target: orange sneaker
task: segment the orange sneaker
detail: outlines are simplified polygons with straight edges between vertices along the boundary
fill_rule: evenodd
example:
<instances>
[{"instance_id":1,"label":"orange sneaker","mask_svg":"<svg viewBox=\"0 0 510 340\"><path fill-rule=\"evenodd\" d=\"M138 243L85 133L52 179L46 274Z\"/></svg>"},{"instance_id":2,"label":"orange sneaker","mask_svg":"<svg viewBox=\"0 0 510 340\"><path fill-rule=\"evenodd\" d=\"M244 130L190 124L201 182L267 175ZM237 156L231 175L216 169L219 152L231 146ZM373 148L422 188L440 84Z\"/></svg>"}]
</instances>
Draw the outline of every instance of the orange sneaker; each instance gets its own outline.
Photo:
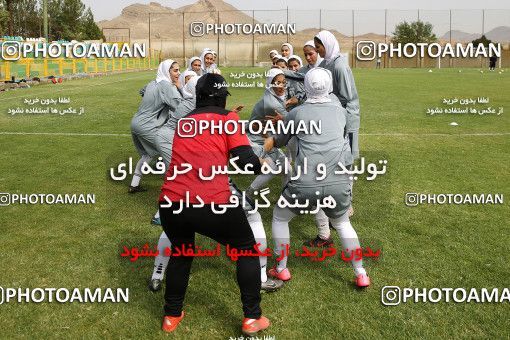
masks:
<instances>
[{"instance_id":1,"label":"orange sneaker","mask_svg":"<svg viewBox=\"0 0 510 340\"><path fill-rule=\"evenodd\" d=\"M368 287L371 283L370 278L365 274L359 274L356 278L356 285L359 287Z\"/></svg>"},{"instance_id":2,"label":"orange sneaker","mask_svg":"<svg viewBox=\"0 0 510 340\"><path fill-rule=\"evenodd\" d=\"M264 330L268 328L270 324L270 322L266 317L262 316L258 319L252 319L246 318L243 320L242 329L243 334L249 336L254 336L260 331Z\"/></svg>"},{"instance_id":3,"label":"orange sneaker","mask_svg":"<svg viewBox=\"0 0 510 340\"><path fill-rule=\"evenodd\" d=\"M183 313L182 311L181 316L177 317L171 316L164 316L162 328L163 331L168 332L173 332L177 327L183 318L184 316L184 311Z\"/></svg>"},{"instance_id":4,"label":"orange sneaker","mask_svg":"<svg viewBox=\"0 0 510 340\"><path fill-rule=\"evenodd\" d=\"M283 271L279 272L275 266L268 271L268 275L271 277L278 279L285 282L285 281L289 281L291 279L291 275L289 270L286 267Z\"/></svg>"}]
</instances>

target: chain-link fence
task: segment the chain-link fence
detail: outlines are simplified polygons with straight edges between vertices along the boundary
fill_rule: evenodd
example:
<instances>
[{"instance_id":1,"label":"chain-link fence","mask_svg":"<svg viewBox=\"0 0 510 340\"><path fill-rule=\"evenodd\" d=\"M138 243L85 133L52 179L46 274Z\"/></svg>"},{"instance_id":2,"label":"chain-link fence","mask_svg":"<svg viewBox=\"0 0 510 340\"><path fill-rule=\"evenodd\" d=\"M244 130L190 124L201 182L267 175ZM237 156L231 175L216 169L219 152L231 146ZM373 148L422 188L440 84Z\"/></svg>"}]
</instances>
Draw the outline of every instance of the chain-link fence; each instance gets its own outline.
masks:
<instances>
[{"instance_id":1,"label":"chain-link fence","mask_svg":"<svg viewBox=\"0 0 510 340\"><path fill-rule=\"evenodd\" d=\"M322 29L330 30L337 37L343 54L347 55L352 67L376 67L376 61L359 61L354 55L356 44L363 39L377 42L391 42L395 28L399 23L421 21L430 23L439 44L454 43L468 43L485 35L494 42L502 45L502 54L497 67L510 67L510 10L323 10L285 10L248 10L172 13L147 13L143 18L144 24L137 24L135 29L105 27L103 31L107 41L127 41L145 43L156 49L161 50L164 58L170 57L182 63L191 57L197 55L207 46L218 52L217 62L221 66L257 66L269 63L268 52L272 49L280 50L282 42L289 42L294 46L296 54L303 56L302 45ZM267 35L259 34L221 34L193 32L195 23L210 24L294 24L295 33L287 34L283 33ZM381 67L484 67L488 62L487 58L410 58L390 58L384 55L381 61Z\"/></svg>"}]
</instances>

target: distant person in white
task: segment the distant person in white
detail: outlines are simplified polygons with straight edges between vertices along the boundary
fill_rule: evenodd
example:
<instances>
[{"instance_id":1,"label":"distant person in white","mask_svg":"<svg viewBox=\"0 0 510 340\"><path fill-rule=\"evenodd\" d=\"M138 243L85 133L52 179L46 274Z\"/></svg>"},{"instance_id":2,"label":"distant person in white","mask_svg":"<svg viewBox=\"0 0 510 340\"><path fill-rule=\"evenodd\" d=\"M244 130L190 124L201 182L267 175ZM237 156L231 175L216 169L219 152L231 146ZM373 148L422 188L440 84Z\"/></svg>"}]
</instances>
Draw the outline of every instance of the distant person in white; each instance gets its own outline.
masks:
<instances>
[{"instance_id":1,"label":"distant person in white","mask_svg":"<svg viewBox=\"0 0 510 340\"><path fill-rule=\"evenodd\" d=\"M293 51L293 46L289 43L283 43L281 46L281 55L284 57L288 58L295 53Z\"/></svg>"},{"instance_id":2,"label":"distant person in white","mask_svg":"<svg viewBox=\"0 0 510 340\"><path fill-rule=\"evenodd\" d=\"M215 56L213 55L217 52L215 52L209 48L205 48L202 52L200 57L201 63L201 74L198 75L204 75L208 73L215 73L222 74L215 63Z\"/></svg>"}]
</instances>

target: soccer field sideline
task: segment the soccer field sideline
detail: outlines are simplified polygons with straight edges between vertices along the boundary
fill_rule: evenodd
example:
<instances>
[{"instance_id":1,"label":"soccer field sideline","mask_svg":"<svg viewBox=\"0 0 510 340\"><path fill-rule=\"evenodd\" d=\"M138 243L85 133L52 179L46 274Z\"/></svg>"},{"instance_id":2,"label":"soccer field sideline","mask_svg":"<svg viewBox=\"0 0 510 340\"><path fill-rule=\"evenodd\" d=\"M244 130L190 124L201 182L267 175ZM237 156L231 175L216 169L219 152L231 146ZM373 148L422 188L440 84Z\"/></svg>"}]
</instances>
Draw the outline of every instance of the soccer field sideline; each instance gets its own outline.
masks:
<instances>
[{"instance_id":1,"label":"soccer field sideline","mask_svg":"<svg viewBox=\"0 0 510 340\"><path fill-rule=\"evenodd\" d=\"M450 134L440 133L422 133L414 134L392 133L359 133L360 136L367 136L400 137L427 137L431 136L444 137L457 137L490 136L501 136L510 135L510 131L505 133L454 133ZM0 132L0 135L17 135L62 136L91 136L114 137L131 137L131 134L102 133L75 133L57 132L53 133L37 132Z\"/></svg>"}]
</instances>

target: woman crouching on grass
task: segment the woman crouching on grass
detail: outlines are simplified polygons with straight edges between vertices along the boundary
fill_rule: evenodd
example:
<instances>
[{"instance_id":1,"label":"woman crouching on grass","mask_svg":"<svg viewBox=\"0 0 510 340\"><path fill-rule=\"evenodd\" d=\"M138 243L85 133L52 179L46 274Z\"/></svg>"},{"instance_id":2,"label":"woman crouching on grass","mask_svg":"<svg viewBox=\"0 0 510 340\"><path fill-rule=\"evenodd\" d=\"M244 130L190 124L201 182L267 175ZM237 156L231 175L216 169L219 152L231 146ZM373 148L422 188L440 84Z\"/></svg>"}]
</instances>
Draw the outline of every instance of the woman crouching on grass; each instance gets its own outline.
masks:
<instances>
[{"instance_id":1,"label":"woman crouching on grass","mask_svg":"<svg viewBox=\"0 0 510 340\"><path fill-rule=\"evenodd\" d=\"M285 123L292 123L304 122L309 126L311 121L321 122L323 127L321 133L309 134L302 132L295 134L279 134L265 139L264 150L268 152L276 147L283 147L295 136L299 151L296 157L295 164L303 169L306 165L307 173L289 181L282 192L280 200L294 203L296 201L301 205L308 201L307 211L316 210L318 200L332 199L336 203L321 207L328 217L333 227L337 231L342 243L344 250L352 251L360 248L358 237L349 220L348 212L351 202L351 186L348 174L336 175L335 171L344 158L344 153L350 153L350 149L344 141L343 133L346 122L344 109L339 105L338 101L332 99L329 94L332 88L332 76L328 70L321 68L315 68L306 74L305 79L306 102L288 113L285 118ZM287 265L287 256L284 251L290 246L289 223L292 218L304 212L291 204L284 208L277 205L273 209L272 230L272 235L275 245L275 254L285 254L273 269L268 272L270 276L283 281L291 280L291 275ZM370 280L362 264L362 259L353 259L351 262L354 269L357 287L365 287L370 285ZM323 167L325 176L322 180L317 180L319 166Z\"/></svg>"},{"instance_id":2,"label":"woman crouching on grass","mask_svg":"<svg viewBox=\"0 0 510 340\"><path fill-rule=\"evenodd\" d=\"M252 151L248 138L239 131L234 134L216 134L205 131L190 139L176 134L173 141L171 161L160 194L160 209L163 228L172 245L172 253L184 247L194 250L196 232L223 244L244 251L252 251L256 244L254 236L242 207L240 206L226 208L224 212L217 212L218 206L229 202L231 194L227 173L216 174L212 180L203 180L199 174L199 168L209 174L214 167L227 167L230 156L239 158L237 165L244 169L248 164L255 173L260 173L261 161ZM252 256L240 256L236 263L237 282L240 289L244 316L242 332L249 336L254 336L260 331L269 327L269 320L263 316L260 306L261 297L260 293L261 283L259 258ZM162 329L166 332L173 332L184 318L183 305L188 285L193 256L170 256L166 276L166 286L163 324ZM196 108L185 117L200 122L213 122L217 124L231 120L238 121L239 117L236 112L225 110L227 89L216 85L225 83L224 78L216 74L206 74L199 79L196 85ZM183 163L187 163L193 171L183 172L177 171ZM218 289L222 282L211 281ZM182 207L182 199L187 201L186 207ZM182 118L177 126L183 123Z\"/></svg>"},{"instance_id":3,"label":"woman crouching on grass","mask_svg":"<svg viewBox=\"0 0 510 340\"><path fill-rule=\"evenodd\" d=\"M141 170L144 163L148 163L154 156L158 155L158 150L156 144L156 137L158 129L163 125L168 118L170 111L174 111L183 99L179 90L180 86L179 79L179 64L171 59L167 59L159 64L156 80L151 81L142 91L143 98L137 112L134 116L131 122L131 129L133 142L141 158L137 163L129 189L129 193L135 193L141 191L146 191L140 185L142 174Z\"/></svg>"}]
</instances>

